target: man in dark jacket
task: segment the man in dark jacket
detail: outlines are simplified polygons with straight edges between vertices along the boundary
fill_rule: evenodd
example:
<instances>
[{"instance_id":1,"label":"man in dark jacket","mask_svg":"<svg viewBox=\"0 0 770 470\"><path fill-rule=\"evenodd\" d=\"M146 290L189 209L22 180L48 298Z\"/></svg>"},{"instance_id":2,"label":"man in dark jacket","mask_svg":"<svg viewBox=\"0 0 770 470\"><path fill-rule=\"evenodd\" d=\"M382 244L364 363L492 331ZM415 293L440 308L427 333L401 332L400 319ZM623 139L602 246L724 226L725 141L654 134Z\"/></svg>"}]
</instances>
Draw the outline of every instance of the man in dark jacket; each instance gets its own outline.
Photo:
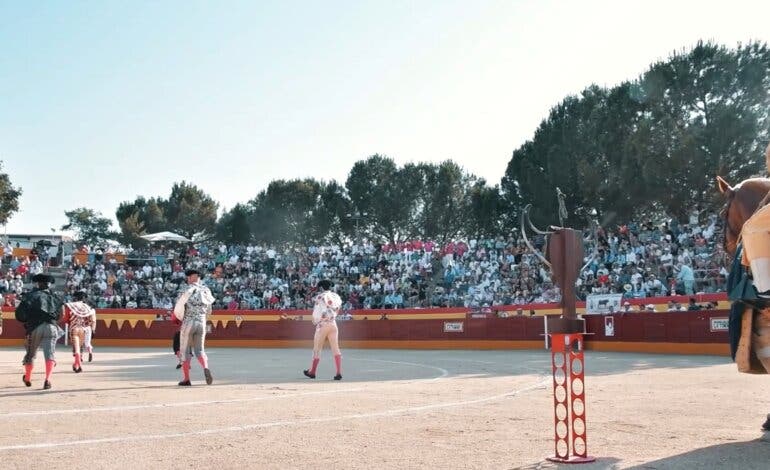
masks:
<instances>
[{"instance_id":1,"label":"man in dark jacket","mask_svg":"<svg viewBox=\"0 0 770 470\"><path fill-rule=\"evenodd\" d=\"M50 379L55 365L55 346L61 331L57 324L62 314L62 301L50 291L49 284L53 282L53 278L46 274L36 274L31 280L38 285L32 291L24 295L15 312L15 318L24 325L26 333L25 340L26 353L23 360L24 369L23 382L27 387L31 387L31 375L38 348L42 347L45 358L45 379L43 389L51 389Z\"/></svg>"}]
</instances>

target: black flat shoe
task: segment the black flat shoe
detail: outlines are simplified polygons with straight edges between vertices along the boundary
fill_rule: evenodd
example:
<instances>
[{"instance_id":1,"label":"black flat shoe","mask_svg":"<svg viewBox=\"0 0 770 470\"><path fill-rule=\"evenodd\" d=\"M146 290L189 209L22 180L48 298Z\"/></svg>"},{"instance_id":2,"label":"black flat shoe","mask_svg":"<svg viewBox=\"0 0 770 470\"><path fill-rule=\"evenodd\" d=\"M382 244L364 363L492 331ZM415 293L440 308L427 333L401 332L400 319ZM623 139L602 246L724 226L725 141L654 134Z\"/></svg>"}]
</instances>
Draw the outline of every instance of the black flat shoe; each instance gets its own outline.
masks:
<instances>
[{"instance_id":1,"label":"black flat shoe","mask_svg":"<svg viewBox=\"0 0 770 470\"><path fill-rule=\"evenodd\" d=\"M45 390L51 389L51 385L50 381L46 380L44 383L43 388Z\"/></svg>"},{"instance_id":2,"label":"black flat shoe","mask_svg":"<svg viewBox=\"0 0 770 470\"><path fill-rule=\"evenodd\" d=\"M207 385L211 385L213 382L213 378L211 373L209 369L208 368L204 368L204 372L205 380Z\"/></svg>"},{"instance_id":3,"label":"black flat shoe","mask_svg":"<svg viewBox=\"0 0 770 470\"><path fill-rule=\"evenodd\" d=\"M767 415L767 418L765 422L762 426L762 430L765 431L770 431L770 415Z\"/></svg>"},{"instance_id":4,"label":"black flat shoe","mask_svg":"<svg viewBox=\"0 0 770 470\"><path fill-rule=\"evenodd\" d=\"M78 367L75 371L77 373L81 373L82 371L82 367Z\"/></svg>"},{"instance_id":5,"label":"black flat shoe","mask_svg":"<svg viewBox=\"0 0 770 470\"><path fill-rule=\"evenodd\" d=\"M88 355L88 362L92 362L93 358L93 354L89 352Z\"/></svg>"},{"instance_id":6,"label":"black flat shoe","mask_svg":"<svg viewBox=\"0 0 770 470\"><path fill-rule=\"evenodd\" d=\"M191 386L191 381L187 380L183 380L178 383L179 386Z\"/></svg>"},{"instance_id":7,"label":"black flat shoe","mask_svg":"<svg viewBox=\"0 0 770 470\"><path fill-rule=\"evenodd\" d=\"M303 372L305 376L309 378L314 379L316 378L316 375L309 372L309 370L304 370Z\"/></svg>"},{"instance_id":8,"label":"black flat shoe","mask_svg":"<svg viewBox=\"0 0 770 470\"><path fill-rule=\"evenodd\" d=\"M177 370L181 368L182 366L182 364L180 363L176 365L176 368Z\"/></svg>"},{"instance_id":9,"label":"black flat shoe","mask_svg":"<svg viewBox=\"0 0 770 470\"><path fill-rule=\"evenodd\" d=\"M333 380L338 381L342 379L342 375L340 374L336 374L333 378Z\"/></svg>"},{"instance_id":10,"label":"black flat shoe","mask_svg":"<svg viewBox=\"0 0 770 470\"><path fill-rule=\"evenodd\" d=\"M31 387L32 384L31 381L26 379L25 375L23 375L22 378L22 380L25 386L27 387Z\"/></svg>"}]
</instances>

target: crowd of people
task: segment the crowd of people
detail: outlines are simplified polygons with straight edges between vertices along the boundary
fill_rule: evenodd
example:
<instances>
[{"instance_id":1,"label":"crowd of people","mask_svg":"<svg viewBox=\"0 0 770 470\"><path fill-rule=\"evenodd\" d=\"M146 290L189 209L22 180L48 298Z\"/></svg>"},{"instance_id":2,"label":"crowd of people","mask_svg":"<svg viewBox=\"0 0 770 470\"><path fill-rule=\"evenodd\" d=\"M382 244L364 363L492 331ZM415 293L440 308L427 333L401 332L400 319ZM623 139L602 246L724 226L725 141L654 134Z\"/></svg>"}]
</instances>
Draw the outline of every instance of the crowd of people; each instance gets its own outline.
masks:
<instances>
[{"instance_id":1,"label":"crowd of people","mask_svg":"<svg viewBox=\"0 0 770 470\"><path fill-rule=\"evenodd\" d=\"M367 241L340 246L275 247L250 244L227 245L214 242L153 246L127 251L123 263L105 253L93 253L85 263L67 262L63 290L66 300L79 291L85 292L89 303L99 308L149 308L170 310L185 279L184 270L196 269L205 274L202 280L214 295L213 309L242 310L271 309L280 310L311 309L319 280L331 279L343 302L342 310L447 307L477 308L559 302L560 294L547 268L517 234L491 239L453 241L443 244L422 240L412 240L396 244L376 245ZM629 299L724 291L726 275L717 214L695 214L685 223L673 220L659 224L642 222L584 231L586 262L578 280L578 297L582 299L591 294L619 293ZM26 279L42 271L44 266L39 258L5 259L2 267L4 275L0 277L0 291L8 306L23 291ZM545 249L543 237L532 240L536 251Z\"/></svg>"}]
</instances>

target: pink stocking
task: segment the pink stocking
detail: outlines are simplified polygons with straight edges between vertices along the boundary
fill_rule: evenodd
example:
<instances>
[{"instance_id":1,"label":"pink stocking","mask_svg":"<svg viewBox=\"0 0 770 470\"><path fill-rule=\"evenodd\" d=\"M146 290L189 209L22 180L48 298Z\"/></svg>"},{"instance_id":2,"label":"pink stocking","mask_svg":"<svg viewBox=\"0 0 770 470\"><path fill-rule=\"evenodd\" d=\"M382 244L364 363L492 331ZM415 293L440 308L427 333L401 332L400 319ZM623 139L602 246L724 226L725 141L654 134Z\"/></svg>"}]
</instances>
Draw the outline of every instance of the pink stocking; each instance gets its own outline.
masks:
<instances>
[{"instance_id":1,"label":"pink stocking","mask_svg":"<svg viewBox=\"0 0 770 470\"><path fill-rule=\"evenodd\" d=\"M51 360L46 360L45 363L45 381L49 381L53 371L54 365L55 367L55 361Z\"/></svg>"},{"instance_id":2,"label":"pink stocking","mask_svg":"<svg viewBox=\"0 0 770 470\"><path fill-rule=\"evenodd\" d=\"M320 361L320 357L314 357L312 361L312 365L310 370L310 374L315 374L316 372L317 367Z\"/></svg>"},{"instance_id":3,"label":"pink stocking","mask_svg":"<svg viewBox=\"0 0 770 470\"><path fill-rule=\"evenodd\" d=\"M208 368L208 361L207 356L205 353L201 353L197 358L197 359L200 364L204 369Z\"/></svg>"}]
</instances>

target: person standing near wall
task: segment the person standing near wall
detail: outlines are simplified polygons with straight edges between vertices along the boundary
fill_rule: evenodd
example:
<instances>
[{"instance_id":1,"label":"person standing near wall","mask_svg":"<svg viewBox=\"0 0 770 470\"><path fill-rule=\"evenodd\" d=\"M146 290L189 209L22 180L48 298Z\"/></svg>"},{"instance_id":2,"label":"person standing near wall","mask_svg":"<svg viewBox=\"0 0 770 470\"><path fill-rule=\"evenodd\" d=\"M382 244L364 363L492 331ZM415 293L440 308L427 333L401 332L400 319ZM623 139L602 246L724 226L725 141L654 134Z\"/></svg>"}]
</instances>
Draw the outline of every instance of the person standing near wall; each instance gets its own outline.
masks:
<instances>
[{"instance_id":1,"label":"person standing near wall","mask_svg":"<svg viewBox=\"0 0 770 470\"><path fill-rule=\"evenodd\" d=\"M304 375L313 379L316 377L316 370L320 360L320 353L326 341L328 340L333 354L336 368L336 373L333 380L341 380L341 353L338 342L338 328L336 323L336 319L342 304L341 298L336 293L331 291L333 284L328 280L323 280L318 283L319 293L314 299L313 322L315 326L314 344L311 368L303 371Z\"/></svg>"},{"instance_id":2,"label":"person standing near wall","mask_svg":"<svg viewBox=\"0 0 770 470\"><path fill-rule=\"evenodd\" d=\"M24 296L15 311L15 318L24 325L26 333L25 338L25 355L23 361L24 369L23 382L27 387L31 386L31 376L37 351L42 346L45 358L45 377L43 389L51 389L50 379L55 365L55 350L56 342L62 333L57 324L62 314L62 301L50 291L49 285L55 281L51 276L44 274L38 274L32 277L32 282L37 283L36 287Z\"/></svg>"},{"instance_id":3,"label":"person standing near wall","mask_svg":"<svg viewBox=\"0 0 770 470\"><path fill-rule=\"evenodd\" d=\"M208 287L200 282L200 272L196 269L188 269L185 273L188 285L186 290L177 299L174 309L174 314L182 323L180 331L180 351L184 356L184 361L182 362L183 380L178 383L179 386L190 386L190 365L193 355L197 357L198 361L203 368L206 383L210 385L214 381L209 368L208 359L204 349L207 317L212 311L212 305L215 300Z\"/></svg>"},{"instance_id":4,"label":"person standing near wall","mask_svg":"<svg viewBox=\"0 0 770 470\"><path fill-rule=\"evenodd\" d=\"M78 291L73 295L74 301L64 304L62 323L68 325L69 336L73 349L74 362L72 367L74 372L78 373L82 372L82 349L85 345L86 339L90 339L92 330L96 324L96 314L94 309L84 302L86 296L84 292Z\"/></svg>"}]
</instances>

